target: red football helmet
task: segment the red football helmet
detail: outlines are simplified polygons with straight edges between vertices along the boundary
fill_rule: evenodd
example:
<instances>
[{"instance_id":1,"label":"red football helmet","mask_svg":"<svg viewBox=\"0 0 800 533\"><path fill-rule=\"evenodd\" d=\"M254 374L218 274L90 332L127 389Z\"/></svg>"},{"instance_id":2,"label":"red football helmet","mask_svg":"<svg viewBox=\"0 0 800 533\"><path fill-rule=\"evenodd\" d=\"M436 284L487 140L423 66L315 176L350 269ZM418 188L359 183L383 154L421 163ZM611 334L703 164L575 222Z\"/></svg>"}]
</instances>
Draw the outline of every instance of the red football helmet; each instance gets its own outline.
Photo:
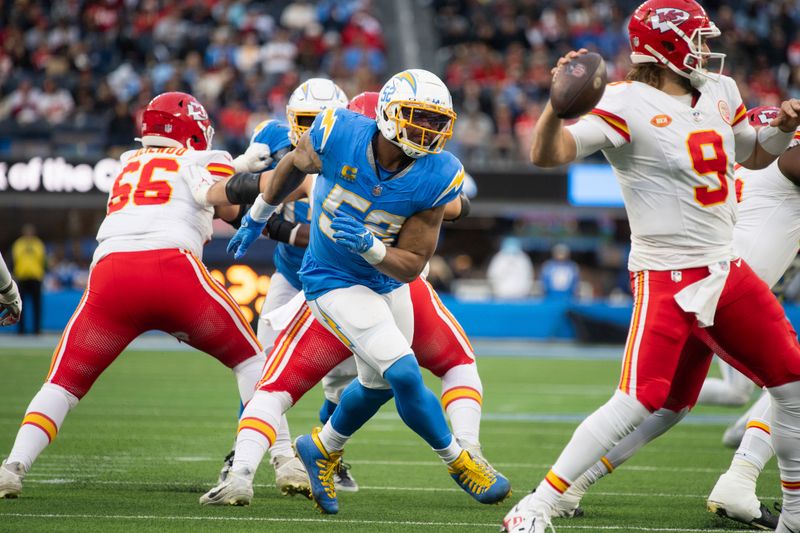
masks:
<instances>
[{"instance_id":1,"label":"red football helmet","mask_svg":"<svg viewBox=\"0 0 800 533\"><path fill-rule=\"evenodd\" d=\"M189 94L181 92L167 92L159 95L152 99L145 109L142 116L142 144L156 146L177 145L198 150L205 150L209 148L212 142L214 131L206 111L196 98Z\"/></svg>"},{"instance_id":2,"label":"red football helmet","mask_svg":"<svg viewBox=\"0 0 800 533\"><path fill-rule=\"evenodd\" d=\"M722 72L725 54L703 51L704 39L720 36L720 31L709 18L704 9L694 0L648 0L639 6L632 15L628 26L631 49L631 59L633 63L659 63L667 65L671 70L697 84L702 83L708 72L707 65L710 59L719 59L719 68L715 69L717 74Z\"/></svg>"},{"instance_id":3,"label":"red football helmet","mask_svg":"<svg viewBox=\"0 0 800 533\"><path fill-rule=\"evenodd\" d=\"M747 114L748 120L751 126L756 127L768 126L770 122L778 116L780 112L780 108L773 106L761 106L748 110Z\"/></svg>"},{"instance_id":4,"label":"red football helmet","mask_svg":"<svg viewBox=\"0 0 800 533\"><path fill-rule=\"evenodd\" d=\"M376 111L378 102L379 94L378 92L362 92L350 100L347 107L350 110L364 115L372 119L376 119Z\"/></svg>"}]
</instances>

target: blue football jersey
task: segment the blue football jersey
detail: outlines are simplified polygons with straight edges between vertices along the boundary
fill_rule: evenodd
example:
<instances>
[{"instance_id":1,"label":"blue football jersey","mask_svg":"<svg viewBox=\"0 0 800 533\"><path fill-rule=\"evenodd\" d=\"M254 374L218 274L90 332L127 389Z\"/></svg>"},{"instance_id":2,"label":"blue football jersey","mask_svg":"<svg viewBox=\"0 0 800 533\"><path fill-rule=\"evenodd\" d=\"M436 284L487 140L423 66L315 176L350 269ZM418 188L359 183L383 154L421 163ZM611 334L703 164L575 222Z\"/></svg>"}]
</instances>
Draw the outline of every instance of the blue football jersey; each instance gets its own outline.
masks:
<instances>
[{"instance_id":1,"label":"blue football jersey","mask_svg":"<svg viewBox=\"0 0 800 533\"><path fill-rule=\"evenodd\" d=\"M321 160L322 168L313 191L310 243L300 274L307 299L312 300L334 289L362 284L383 295L403 284L380 272L361 257L336 243L329 223L340 212L360 221L388 246L393 246L405 220L416 213L447 203L459 195L464 177L464 169L458 159L446 151L417 159L395 175L379 169L374 159L371 141L378 131L376 122L360 114L343 109L329 109L318 115L309 131L311 143Z\"/></svg>"},{"instance_id":2,"label":"blue football jersey","mask_svg":"<svg viewBox=\"0 0 800 533\"><path fill-rule=\"evenodd\" d=\"M299 277L299 271L301 267L305 248L293 246L286 243L278 243L273 256L273 261L278 271L298 290L302 290L302 284ZM255 142L267 144L273 153L292 146L289 136L290 129L288 124L275 120L266 120L257 125L251 138L251 144ZM286 221L309 224L309 201L304 199L284 204L280 214ZM274 160L266 170L273 170L278 164Z\"/></svg>"}]
</instances>

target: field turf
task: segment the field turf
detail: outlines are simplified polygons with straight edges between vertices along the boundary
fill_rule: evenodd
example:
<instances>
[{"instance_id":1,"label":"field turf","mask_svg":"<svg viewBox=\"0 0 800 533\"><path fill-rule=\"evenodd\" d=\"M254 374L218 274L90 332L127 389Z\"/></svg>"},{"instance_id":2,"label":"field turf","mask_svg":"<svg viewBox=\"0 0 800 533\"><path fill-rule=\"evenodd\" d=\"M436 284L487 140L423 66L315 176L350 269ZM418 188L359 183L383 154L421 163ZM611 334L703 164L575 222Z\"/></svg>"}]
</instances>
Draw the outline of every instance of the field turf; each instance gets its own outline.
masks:
<instances>
[{"instance_id":1,"label":"field turf","mask_svg":"<svg viewBox=\"0 0 800 533\"><path fill-rule=\"evenodd\" d=\"M357 494L340 494L340 513L332 518L318 514L307 499L282 497L273 486L273 470L265 461L256 478L256 497L251 507L200 508L197 498L214 484L222 459L232 444L238 402L233 378L224 367L198 353L130 351L116 362L66 421L56 441L45 451L26 479L21 499L0 501L0 531L170 531L174 530L343 531L496 531L504 513L544 475L581 418L609 398L620 367L617 361L486 357L479 361L485 392L482 440L487 458L511 479L516 495L501 506L480 506L457 488L436 456L400 421L390 404L350 442L345 455L362 490ZM738 410L699 408L683 424L649 446L619 470L601 481L585 499L586 518L554 521L558 531L727 531L739 528L704 511L704 498L733 455L720 445L720 437L726 423L739 414ZM8 453L27 404L37 390L49 365L49 351L0 349L0 458ZM288 414L294 435L307 431L314 425L322 394L315 388ZM769 506L780 495L774 460L762 477L758 492ZM430 378L428 382L437 393L440 385Z\"/></svg>"}]
</instances>

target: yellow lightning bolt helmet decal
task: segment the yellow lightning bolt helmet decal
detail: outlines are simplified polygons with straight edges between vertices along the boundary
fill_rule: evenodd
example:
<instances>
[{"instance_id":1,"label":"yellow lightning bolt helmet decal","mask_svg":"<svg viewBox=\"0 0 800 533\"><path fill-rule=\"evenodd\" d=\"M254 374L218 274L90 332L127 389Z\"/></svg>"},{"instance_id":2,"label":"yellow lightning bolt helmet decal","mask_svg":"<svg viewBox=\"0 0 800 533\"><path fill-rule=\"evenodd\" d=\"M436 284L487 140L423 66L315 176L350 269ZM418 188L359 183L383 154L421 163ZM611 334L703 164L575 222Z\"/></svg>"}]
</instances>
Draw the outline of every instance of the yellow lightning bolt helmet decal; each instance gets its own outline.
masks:
<instances>
[{"instance_id":1,"label":"yellow lightning bolt helmet decal","mask_svg":"<svg viewBox=\"0 0 800 533\"><path fill-rule=\"evenodd\" d=\"M334 113L336 109L330 108L325 110L321 123L321 127L323 131L323 135L322 140L320 144L320 150L324 149L328 138L333 128L336 118Z\"/></svg>"}]
</instances>

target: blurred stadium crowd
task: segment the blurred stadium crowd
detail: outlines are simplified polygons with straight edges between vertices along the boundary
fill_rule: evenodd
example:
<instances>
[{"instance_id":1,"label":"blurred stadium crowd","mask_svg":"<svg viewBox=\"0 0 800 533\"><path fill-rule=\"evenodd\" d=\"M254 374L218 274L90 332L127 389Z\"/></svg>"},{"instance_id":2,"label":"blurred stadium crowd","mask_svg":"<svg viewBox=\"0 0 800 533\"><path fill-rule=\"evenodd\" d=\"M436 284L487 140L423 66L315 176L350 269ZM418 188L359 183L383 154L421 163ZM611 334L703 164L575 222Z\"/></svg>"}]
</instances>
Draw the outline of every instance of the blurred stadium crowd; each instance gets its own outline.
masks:
<instances>
[{"instance_id":1,"label":"blurred stadium crowd","mask_svg":"<svg viewBox=\"0 0 800 533\"><path fill-rule=\"evenodd\" d=\"M104 132L103 147L72 142L62 146L56 135L54 151L69 157L71 150L111 152L129 146L137 130L138 114L151 98L162 91L179 90L196 94L213 115L218 147L236 151L246 143L253 126L268 116L282 118L287 97L303 78L323 74L336 80L348 94L380 88L386 64L381 28L367 0L285 1L192 0L183 2L111 0L45 2L36 0L19 0L3 3L0 36L0 120L20 135L46 134L55 129Z\"/></svg>"},{"instance_id":2,"label":"blurred stadium crowd","mask_svg":"<svg viewBox=\"0 0 800 533\"><path fill-rule=\"evenodd\" d=\"M57 2L14 0L0 6L0 127L24 137L48 137L55 152L67 156L115 152L129 144L136 131L138 113L153 95L169 89L193 92L211 110L219 136L217 146L237 151L245 142L252 126L267 116L282 118L287 97L300 80L317 74L332 78L350 95L379 88L388 68L382 27L369 0L269 0L191 0L179 3L162 0L68 0ZM556 58L571 48L596 48L607 60L612 81L624 77L628 65L625 15L639 2L628 0L419 0L421 7L435 10L439 67L454 95L459 115L452 148L468 162L523 162L535 123L547 98L550 69ZM800 7L792 0L714 0L703 2L723 34L711 46L728 54L728 71L738 80L747 106L773 104L786 96L800 96Z\"/></svg>"}]
</instances>

